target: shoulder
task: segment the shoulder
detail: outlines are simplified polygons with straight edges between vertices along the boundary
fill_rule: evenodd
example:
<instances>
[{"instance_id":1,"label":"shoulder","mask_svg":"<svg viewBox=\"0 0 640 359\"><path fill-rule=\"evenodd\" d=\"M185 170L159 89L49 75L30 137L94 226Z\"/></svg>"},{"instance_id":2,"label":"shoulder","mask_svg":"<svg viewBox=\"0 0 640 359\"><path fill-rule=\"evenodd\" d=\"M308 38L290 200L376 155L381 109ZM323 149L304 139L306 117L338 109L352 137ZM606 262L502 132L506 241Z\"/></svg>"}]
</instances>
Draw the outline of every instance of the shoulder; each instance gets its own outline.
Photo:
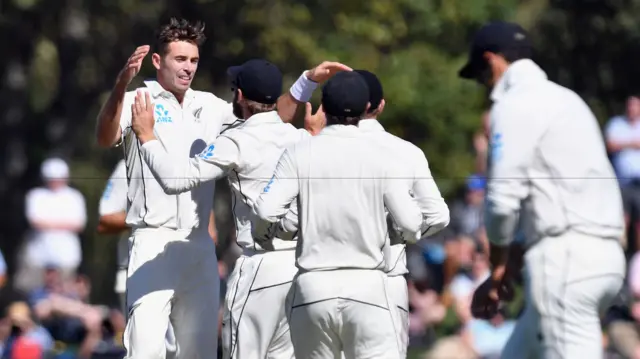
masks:
<instances>
[{"instance_id":1,"label":"shoulder","mask_svg":"<svg viewBox=\"0 0 640 359\"><path fill-rule=\"evenodd\" d=\"M114 171L114 174L119 177L122 176L126 175L126 165L125 160L120 160L117 164Z\"/></svg>"},{"instance_id":2,"label":"shoulder","mask_svg":"<svg viewBox=\"0 0 640 359\"><path fill-rule=\"evenodd\" d=\"M45 188L41 187L37 187L28 191L26 195L27 200L37 200L46 196L49 192L49 190Z\"/></svg>"},{"instance_id":3,"label":"shoulder","mask_svg":"<svg viewBox=\"0 0 640 359\"><path fill-rule=\"evenodd\" d=\"M628 122L626 120L623 116L616 116L614 117L613 117L607 122L606 127L609 130L626 129L630 126L628 126Z\"/></svg>"},{"instance_id":4,"label":"shoulder","mask_svg":"<svg viewBox=\"0 0 640 359\"><path fill-rule=\"evenodd\" d=\"M208 108L216 108L232 106L230 102L226 101L221 98L210 92L200 91L193 90L194 92L195 99L200 103Z\"/></svg>"}]
</instances>

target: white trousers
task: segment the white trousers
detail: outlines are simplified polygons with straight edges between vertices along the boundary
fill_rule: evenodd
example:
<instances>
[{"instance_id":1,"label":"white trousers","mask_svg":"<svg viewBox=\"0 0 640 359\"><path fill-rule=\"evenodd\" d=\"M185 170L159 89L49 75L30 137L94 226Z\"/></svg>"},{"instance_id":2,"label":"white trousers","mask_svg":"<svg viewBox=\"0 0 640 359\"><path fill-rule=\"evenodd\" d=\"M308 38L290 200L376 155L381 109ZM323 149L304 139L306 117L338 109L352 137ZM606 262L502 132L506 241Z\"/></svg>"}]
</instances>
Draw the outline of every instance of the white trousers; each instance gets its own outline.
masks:
<instances>
[{"instance_id":1,"label":"white trousers","mask_svg":"<svg viewBox=\"0 0 640 359\"><path fill-rule=\"evenodd\" d=\"M292 286L290 319L291 333L296 359L339 359L343 351L345 359L396 359L401 357L401 351L398 344L398 332L392 311L393 304L388 293L389 289L387 274L380 270L355 270L351 269L320 272L305 272L297 275Z\"/></svg>"},{"instance_id":2,"label":"white trousers","mask_svg":"<svg viewBox=\"0 0 640 359\"><path fill-rule=\"evenodd\" d=\"M162 359L172 355L173 349L167 348L165 340L171 322L176 345L175 359L209 359L217 350L217 331L219 300L219 279L215 249L215 245L206 232L193 233L163 229L144 229L134 231L128 269L127 288L127 305L129 314L124 335L124 343L128 359Z\"/></svg>"},{"instance_id":3,"label":"white trousers","mask_svg":"<svg viewBox=\"0 0 640 359\"><path fill-rule=\"evenodd\" d=\"M400 351L400 357L404 359L407 355L407 350L409 342L408 332L409 324L409 311L408 286L405 277L400 275L401 276L396 276L388 277L388 288L392 306L392 313L394 317L396 332L399 338L397 338Z\"/></svg>"},{"instance_id":4,"label":"white trousers","mask_svg":"<svg viewBox=\"0 0 640 359\"><path fill-rule=\"evenodd\" d=\"M291 341L289 326L286 316L286 302L293 278L297 272L295 264L295 249L281 251L246 253L237 260L234 269L229 278L224 306L222 326L222 346L224 359L291 359L295 358Z\"/></svg>"},{"instance_id":5,"label":"white trousers","mask_svg":"<svg viewBox=\"0 0 640 359\"><path fill-rule=\"evenodd\" d=\"M525 255L526 303L524 311L502 353L502 359L529 359L533 358L556 359L603 359L602 334L600 317L623 286L625 271L625 259L623 251L618 241L598 238L575 233L568 233L557 237L545 238L531 247Z\"/></svg>"}]
</instances>

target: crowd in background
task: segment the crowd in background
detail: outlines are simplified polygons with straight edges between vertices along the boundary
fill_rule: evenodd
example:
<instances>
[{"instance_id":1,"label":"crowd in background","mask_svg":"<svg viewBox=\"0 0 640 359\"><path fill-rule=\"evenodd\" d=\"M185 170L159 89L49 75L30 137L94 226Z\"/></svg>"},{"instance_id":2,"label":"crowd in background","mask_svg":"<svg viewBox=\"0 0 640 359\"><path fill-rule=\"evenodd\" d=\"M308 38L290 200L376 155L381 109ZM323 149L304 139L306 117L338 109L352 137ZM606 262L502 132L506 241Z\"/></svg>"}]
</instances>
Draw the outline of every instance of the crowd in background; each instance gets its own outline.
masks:
<instances>
[{"instance_id":1,"label":"crowd in background","mask_svg":"<svg viewBox=\"0 0 640 359\"><path fill-rule=\"evenodd\" d=\"M69 167L62 159L53 158L44 162L41 168L42 186L33 189L26 196L26 216L31 228L18 255L16 273L9 280L5 261L0 250L0 359L59 358L123 358L121 338L125 323L125 315L119 306L90 302L91 280L82 270L82 246L79 235L85 228L88 214L82 193L68 185ZM421 352L420 357L439 359L496 359L513 330L522 303L504 308L493 320L479 320L472 317L469 307L473 292L489 275L488 243L482 219L486 180L486 160L489 149L488 136L489 112L482 114L482 126L471 142L476 156L476 167L455 199L450 201L451 223L443 232L407 247L407 259L410 272L408 281L410 304L410 348ZM640 155L640 98L632 96L628 99L625 113L611 119L604 129L604 135L614 168L619 177L624 199L628 236L621 240L626 249L629 267L627 285L605 317L603 332L603 350L611 357L640 359L640 294ZM226 279L240 253L232 234L229 238L217 238L221 292L224 297Z\"/></svg>"}]
</instances>

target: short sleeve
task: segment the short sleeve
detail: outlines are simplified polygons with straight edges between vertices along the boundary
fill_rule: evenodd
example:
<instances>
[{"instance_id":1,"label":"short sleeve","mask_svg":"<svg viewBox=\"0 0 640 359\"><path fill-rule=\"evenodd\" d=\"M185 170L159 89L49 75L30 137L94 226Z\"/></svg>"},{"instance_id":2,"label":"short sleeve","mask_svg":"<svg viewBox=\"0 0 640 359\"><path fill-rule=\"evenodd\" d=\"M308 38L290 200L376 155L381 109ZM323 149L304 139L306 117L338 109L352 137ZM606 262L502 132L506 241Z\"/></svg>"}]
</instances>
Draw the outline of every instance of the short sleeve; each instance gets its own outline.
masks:
<instances>
[{"instance_id":1,"label":"short sleeve","mask_svg":"<svg viewBox=\"0 0 640 359\"><path fill-rule=\"evenodd\" d=\"M124 160L121 160L117 165L110 177L104 190L99 205L99 215L101 216L126 211L127 207L127 189L126 166Z\"/></svg>"},{"instance_id":2,"label":"short sleeve","mask_svg":"<svg viewBox=\"0 0 640 359\"><path fill-rule=\"evenodd\" d=\"M7 267L6 262L4 258L3 254L0 250L0 276L2 276L6 275Z\"/></svg>"},{"instance_id":3,"label":"short sleeve","mask_svg":"<svg viewBox=\"0 0 640 359\"><path fill-rule=\"evenodd\" d=\"M629 139L630 132L627 125L625 120L619 117L615 117L610 120L605 129L605 136L608 141L624 141Z\"/></svg>"},{"instance_id":4,"label":"short sleeve","mask_svg":"<svg viewBox=\"0 0 640 359\"><path fill-rule=\"evenodd\" d=\"M244 122L236 117L233 113L233 105L230 103L208 92L205 97L201 118L208 121L206 140L209 143L214 142L217 137L222 133L235 127Z\"/></svg>"}]
</instances>

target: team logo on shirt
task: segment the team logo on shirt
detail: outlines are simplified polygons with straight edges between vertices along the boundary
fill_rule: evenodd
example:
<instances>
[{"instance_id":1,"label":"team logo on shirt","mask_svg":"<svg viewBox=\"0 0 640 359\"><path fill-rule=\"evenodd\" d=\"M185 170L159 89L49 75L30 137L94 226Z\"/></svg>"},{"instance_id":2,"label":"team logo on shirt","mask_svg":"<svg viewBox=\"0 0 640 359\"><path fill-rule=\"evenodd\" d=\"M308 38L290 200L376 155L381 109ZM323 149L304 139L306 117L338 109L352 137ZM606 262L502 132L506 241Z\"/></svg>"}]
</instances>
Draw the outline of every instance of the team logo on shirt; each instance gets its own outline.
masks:
<instances>
[{"instance_id":1,"label":"team logo on shirt","mask_svg":"<svg viewBox=\"0 0 640 359\"><path fill-rule=\"evenodd\" d=\"M107 184L103 193L102 198L104 200L106 200L110 198L113 188L113 181L111 180L110 179L107 183Z\"/></svg>"},{"instance_id":2,"label":"team logo on shirt","mask_svg":"<svg viewBox=\"0 0 640 359\"><path fill-rule=\"evenodd\" d=\"M264 188L263 191L264 193L268 193L270 189L270 188L274 181L275 175L272 176L272 177Z\"/></svg>"},{"instance_id":3,"label":"team logo on shirt","mask_svg":"<svg viewBox=\"0 0 640 359\"><path fill-rule=\"evenodd\" d=\"M199 154L197 156L204 159L209 159L213 157L213 152L215 147L214 144L211 144L209 145Z\"/></svg>"},{"instance_id":4,"label":"team logo on shirt","mask_svg":"<svg viewBox=\"0 0 640 359\"><path fill-rule=\"evenodd\" d=\"M501 159L503 152L503 136L501 133L497 133L492 136L490 143L491 153L491 157L492 161L497 161Z\"/></svg>"},{"instance_id":5,"label":"team logo on shirt","mask_svg":"<svg viewBox=\"0 0 640 359\"><path fill-rule=\"evenodd\" d=\"M169 111L165 110L164 106L160 104L156 104L155 109L156 119L156 123L173 123L172 119L169 115Z\"/></svg>"},{"instance_id":6,"label":"team logo on shirt","mask_svg":"<svg viewBox=\"0 0 640 359\"><path fill-rule=\"evenodd\" d=\"M196 120L200 120L200 116L202 111L202 107L201 107L199 108L198 108L193 111L193 115Z\"/></svg>"}]
</instances>

